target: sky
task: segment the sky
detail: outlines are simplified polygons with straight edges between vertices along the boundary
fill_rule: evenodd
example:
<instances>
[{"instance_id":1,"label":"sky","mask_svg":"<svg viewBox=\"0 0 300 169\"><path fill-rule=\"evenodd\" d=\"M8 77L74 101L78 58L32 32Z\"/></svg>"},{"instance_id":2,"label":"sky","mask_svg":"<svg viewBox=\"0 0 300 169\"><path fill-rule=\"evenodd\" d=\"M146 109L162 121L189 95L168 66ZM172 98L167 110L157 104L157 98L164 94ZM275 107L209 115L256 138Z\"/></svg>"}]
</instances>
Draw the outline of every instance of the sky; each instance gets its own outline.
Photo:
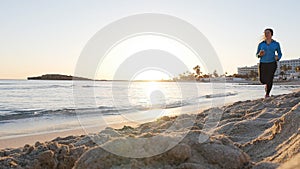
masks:
<instances>
[{"instance_id":1,"label":"sky","mask_svg":"<svg viewBox=\"0 0 300 169\"><path fill-rule=\"evenodd\" d=\"M264 29L270 27L274 29L274 39L280 42L283 54L283 59L295 59L300 58L299 44L300 36L300 1L294 0L281 1L277 0L254 0L250 1L232 0L153 0L149 1L137 0L90 0L86 1L80 0L0 0L0 79L25 79L29 76L36 76L49 73L57 73L69 75L74 75L78 59L85 46L94 35L105 26L119 19L136 14L149 13L167 14L181 19L193 25L205 36L213 47L223 68L219 74L226 72L230 74L237 73L237 67L254 65L259 61L255 56L256 48L262 37ZM153 78L160 78L163 73L166 78L167 72L161 73L157 70L152 70ZM103 79L112 79L114 74L105 74L96 78ZM194 63L186 65L191 72ZM150 77L151 71L144 71L145 76ZM105 70L110 73L116 70ZM141 73L134 76L141 77ZM178 72L185 71L179 68Z\"/></svg>"}]
</instances>

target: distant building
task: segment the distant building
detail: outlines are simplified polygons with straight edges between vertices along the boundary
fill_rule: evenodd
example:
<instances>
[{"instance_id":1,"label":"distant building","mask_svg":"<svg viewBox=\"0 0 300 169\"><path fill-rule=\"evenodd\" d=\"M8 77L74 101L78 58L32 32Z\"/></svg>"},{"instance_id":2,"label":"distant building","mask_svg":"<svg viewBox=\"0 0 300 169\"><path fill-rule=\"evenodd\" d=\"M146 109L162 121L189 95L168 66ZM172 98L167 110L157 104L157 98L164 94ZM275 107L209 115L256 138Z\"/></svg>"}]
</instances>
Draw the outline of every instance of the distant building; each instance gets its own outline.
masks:
<instances>
[{"instance_id":1,"label":"distant building","mask_svg":"<svg viewBox=\"0 0 300 169\"><path fill-rule=\"evenodd\" d=\"M250 67L245 66L247 67L238 67L238 74L241 75L250 75L251 71L256 72L254 73L258 73L258 64Z\"/></svg>"},{"instance_id":2,"label":"distant building","mask_svg":"<svg viewBox=\"0 0 300 169\"><path fill-rule=\"evenodd\" d=\"M275 73L275 75L279 75L281 71L280 68L280 67L284 65L292 67L290 68L292 69L285 72L285 73L289 75L293 74L297 73L296 72L295 68L298 66L300 66L300 57L299 59L283 60L279 61L277 69Z\"/></svg>"},{"instance_id":3,"label":"distant building","mask_svg":"<svg viewBox=\"0 0 300 169\"><path fill-rule=\"evenodd\" d=\"M296 72L295 68L298 66L300 66L300 57L299 59L283 60L279 61L277 65L277 69L276 70L275 75L279 75L281 71L280 67L284 65L292 67L290 68L292 69L285 72L285 73L289 75L294 74L296 74ZM257 73L258 73L258 66L259 64L256 65L248 67L247 66L245 67L238 67L238 74L243 75L248 75L246 74L250 75L250 72L253 71Z\"/></svg>"}]
</instances>

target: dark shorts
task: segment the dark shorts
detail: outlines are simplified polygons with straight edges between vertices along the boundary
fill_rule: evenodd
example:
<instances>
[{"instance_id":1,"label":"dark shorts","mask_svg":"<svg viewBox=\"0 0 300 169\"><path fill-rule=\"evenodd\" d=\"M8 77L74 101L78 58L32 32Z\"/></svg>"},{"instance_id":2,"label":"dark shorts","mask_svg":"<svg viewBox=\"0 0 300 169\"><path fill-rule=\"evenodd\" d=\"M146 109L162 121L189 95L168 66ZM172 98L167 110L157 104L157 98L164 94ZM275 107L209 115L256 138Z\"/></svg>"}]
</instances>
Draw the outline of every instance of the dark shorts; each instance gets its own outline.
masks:
<instances>
[{"instance_id":1,"label":"dark shorts","mask_svg":"<svg viewBox=\"0 0 300 169\"><path fill-rule=\"evenodd\" d=\"M260 63L259 66L259 72L260 82L263 84L271 84L273 81L274 75L277 68L277 62L272 62L270 63Z\"/></svg>"}]
</instances>

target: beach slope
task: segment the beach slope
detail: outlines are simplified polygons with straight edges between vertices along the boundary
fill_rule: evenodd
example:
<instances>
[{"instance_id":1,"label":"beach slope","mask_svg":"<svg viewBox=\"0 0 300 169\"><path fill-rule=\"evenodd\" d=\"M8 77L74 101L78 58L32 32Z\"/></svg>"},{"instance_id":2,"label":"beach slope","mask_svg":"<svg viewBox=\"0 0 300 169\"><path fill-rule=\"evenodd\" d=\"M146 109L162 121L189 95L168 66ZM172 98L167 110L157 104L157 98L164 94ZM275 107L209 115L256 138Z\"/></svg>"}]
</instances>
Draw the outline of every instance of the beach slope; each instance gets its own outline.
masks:
<instances>
[{"instance_id":1,"label":"beach slope","mask_svg":"<svg viewBox=\"0 0 300 169\"><path fill-rule=\"evenodd\" d=\"M53 140L45 142L37 142L33 145L26 145L20 148L7 148L0 151L0 168L74 168L78 169L89 168L149 168L208 169L216 169L227 168L236 169L249 168L260 169L291 168L295 169L300 168L299 160L300 154L300 91L288 94L275 96L265 99L251 100L233 103L233 104L218 108L214 108L200 112L196 114L187 114L176 117L163 117L155 121L143 124L134 128L129 126L125 126L121 129L107 128L97 133L90 135L59 137ZM205 126L209 125L208 121L211 111L216 111L223 112L222 116L218 121L217 126L209 130L204 130ZM183 138L177 143L172 144L172 140L176 140L185 133ZM199 136L206 136L207 139L199 140ZM186 125L191 122L190 119L194 119L192 126ZM135 142L138 139L143 140L143 144ZM135 154L137 158L129 158L134 156ZM138 155L142 155L140 159Z\"/></svg>"}]
</instances>

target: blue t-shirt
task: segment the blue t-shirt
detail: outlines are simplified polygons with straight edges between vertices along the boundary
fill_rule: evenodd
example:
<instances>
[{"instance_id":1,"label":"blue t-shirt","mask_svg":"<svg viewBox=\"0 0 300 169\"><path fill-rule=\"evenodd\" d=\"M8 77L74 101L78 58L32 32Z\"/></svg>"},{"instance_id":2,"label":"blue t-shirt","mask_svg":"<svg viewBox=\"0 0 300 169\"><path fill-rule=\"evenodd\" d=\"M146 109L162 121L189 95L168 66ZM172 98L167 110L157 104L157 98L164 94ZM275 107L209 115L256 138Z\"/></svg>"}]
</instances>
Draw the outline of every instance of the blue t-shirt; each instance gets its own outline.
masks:
<instances>
[{"instance_id":1,"label":"blue t-shirt","mask_svg":"<svg viewBox=\"0 0 300 169\"><path fill-rule=\"evenodd\" d=\"M258 55L260 51L260 50L264 50L265 54L264 55L260 57L260 62L263 63L268 63L275 62L275 52L276 50L279 60L280 60L282 56L280 45L279 43L274 40L272 40L270 44L267 44L266 41L262 41L261 44L260 42L257 49L256 56L259 57Z\"/></svg>"}]
</instances>

